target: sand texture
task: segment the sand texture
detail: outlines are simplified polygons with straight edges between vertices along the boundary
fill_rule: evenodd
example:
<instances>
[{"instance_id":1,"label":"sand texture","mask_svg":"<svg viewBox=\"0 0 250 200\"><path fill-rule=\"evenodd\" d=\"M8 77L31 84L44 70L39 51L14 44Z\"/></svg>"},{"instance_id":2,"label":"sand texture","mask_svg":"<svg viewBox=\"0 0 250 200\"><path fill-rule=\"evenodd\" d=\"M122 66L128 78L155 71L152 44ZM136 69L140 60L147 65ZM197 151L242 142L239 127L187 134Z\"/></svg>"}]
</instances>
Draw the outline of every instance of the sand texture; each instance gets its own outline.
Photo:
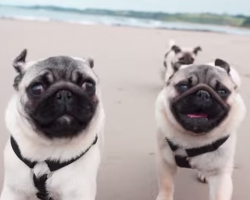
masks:
<instances>
[{"instance_id":1,"label":"sand texture","mask_svg":"<svg viewBox=\"0 0 250 200\"><path fill-rule=\"evenodd\" d=\"M2 157L4 146L9 135L4 125L4 114L7 103L14 90L12 86L15 74L11 64L13 60L24 47L28 49L28 60L58 55L68 55L82 57L92 56L95 60L95 70L100 78L105 109L107 116L107 122L105 134L105 150L98 178L98 200L155 200L157 192L157 184L155 168L155 134L156 127L154 119L154 102L162 86L159 76L159 69L163 64L163 56L166 50L169 38L176 39L179 44L186 46L202 45L203 50L198 59L199 64L210 61L216 58L221 58L236 66L242 78L243 84L241 92L248 108L250 104L250 65L250 37L240 36L233 36L222 34L142 29L123 27L87 26L53 22L48 23L7 20L0 20L0 57L1 69L0 78L1 82L0 87L1 96L0 111L0 125L1 129L0 142L0 188L2 187L3 169ZM234 176L234 189L233 200L249 199L250 195L250 159L249 155L250 149L249 143L250 139L250 119L248 114L240 130L237 148L236 165ZM176 183L175 200L208 200L208 187L197 182L194 171L180 170Z\"/></svg>"}]
</instances>

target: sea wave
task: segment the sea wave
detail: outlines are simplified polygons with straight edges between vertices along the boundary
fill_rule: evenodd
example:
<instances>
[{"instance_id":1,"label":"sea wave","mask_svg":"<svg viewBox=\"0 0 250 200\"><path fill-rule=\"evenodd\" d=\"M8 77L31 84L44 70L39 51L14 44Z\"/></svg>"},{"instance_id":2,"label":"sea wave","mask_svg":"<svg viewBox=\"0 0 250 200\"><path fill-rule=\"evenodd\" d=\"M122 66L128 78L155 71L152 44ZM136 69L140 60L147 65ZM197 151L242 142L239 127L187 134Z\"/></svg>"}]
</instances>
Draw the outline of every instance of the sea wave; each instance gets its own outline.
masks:
<instances>
[{"instance_id":1,"label":"sea wave","mask_svg":"<svg viewBox=\"0 0 250 200\"><path fill-rule=\"evenodd\" d=\"M53 19L48 18L44 17L40 17L28 16L0 16L0 19L7 19L18 20L33 21L41 21L46 22L53 21Z\"/></svg>"},{"instance_id":2,"label":"sea wave","mask_svg":"<svg viewBox=\"0 0 250 200\"><path fill-rule=\"evenodd\" d=\"M24 5L6 5L0 4L0 7L7 8L17 8L21 9L38 10L44 10L51 11L66 12L79 13L83 13L83 11L89 10L93 10L91 9L85 9L71 8L60 6L41 5L32 5L28 6Z\"/></svg>"},{"instance_id":3,"label":"sea wave","mask_svg":"<svg viewBox=\"0 0 250 200\"><path fill-rule=\"evenodd\" d=\"M0 5L0 18L5 19L25 20L32 21L41 21L45 22L52 21L56 21L86 25L97 25L95 24L114 26L125 26L141 28L167 29L174 30L196 31L209 32L213 32L230 34L239 35L246 35L250 36L250 29L237 28L233 27L212 25L204 24L199 24L179 22L169 22L157 20L128 17L126 17L126 11L117 11L117 16L115 11L112 11L112 15L109 15L109 10L88 9L84 9L70 8L54 6L40 6L36 5L32 6L12 6Z\"/></svg>"}]
</instances>

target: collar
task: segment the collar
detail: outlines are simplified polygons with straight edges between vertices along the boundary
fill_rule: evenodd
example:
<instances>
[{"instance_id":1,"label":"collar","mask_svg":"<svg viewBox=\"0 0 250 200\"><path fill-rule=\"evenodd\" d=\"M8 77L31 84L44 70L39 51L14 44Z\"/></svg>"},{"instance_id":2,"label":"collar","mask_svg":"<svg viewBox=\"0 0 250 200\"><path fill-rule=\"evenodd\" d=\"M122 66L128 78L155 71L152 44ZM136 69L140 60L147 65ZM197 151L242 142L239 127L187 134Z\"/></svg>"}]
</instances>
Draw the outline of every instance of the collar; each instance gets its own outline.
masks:
<instances>
[{"instance_id":1,"label":"collar","mask_svg":"<svg viewBox=\"0 0 250 200\"><path fill-rule=\"evenodd\" d=\"M207 153L213 152L219 149L219 147L225 143L229 137L230 136L226 136L212 143L201 147L188 149L184 149L186 152L187 156L185 156L175 155L175 159L177 166L181 167L182 168L192 168L192 167L189 162L190 158L201 155ZM168 139L166 139L170 147L170 149L174 152L176 152L180 147Z\"/></svg>"},{"instance_id":2,"label":"collar","mask_svg":"<svg viewBox=\"0 0 250 200\"><path fill-rule=\"evenodd\" d=\"M88 152L91 148L93 146L97 143L98 137L97 135L95 138L95 139L91 145L83 152L78 156L68 161L62 162L57 161L48 159L44 161L48 166L48 167L52 173L53 172L56 171L66 166L71 164L79 159ZM32 161L28 159L23 157L21 154L20 150L17 143L13 137L11 135L11 145L14 152L18 158L30 168L33 169L34 167L38 162L36 161Z\"/></svg>"}]
</instances>

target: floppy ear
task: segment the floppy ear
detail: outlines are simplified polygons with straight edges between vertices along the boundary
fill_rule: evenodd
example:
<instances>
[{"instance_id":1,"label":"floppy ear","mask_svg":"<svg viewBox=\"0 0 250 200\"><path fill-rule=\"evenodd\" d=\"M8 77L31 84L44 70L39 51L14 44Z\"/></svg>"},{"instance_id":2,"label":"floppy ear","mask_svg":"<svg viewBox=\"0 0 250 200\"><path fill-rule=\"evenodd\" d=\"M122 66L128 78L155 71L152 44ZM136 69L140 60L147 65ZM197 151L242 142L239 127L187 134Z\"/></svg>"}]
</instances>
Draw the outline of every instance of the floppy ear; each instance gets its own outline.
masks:
<instances>
[{"instance_id":1,"label":"floppy ear","mask_svg":"<svg viewBox=\"0 0 250 200\"><path fill-rule=\"evenodd\" d=\"M94 60L92 58L88 58L87 60L88 62L90 67L93 68L94 66Z\"/></svg>"},{"instance_id":2,"label":"floppy ear","mask_svg":"<svg viewBox=\"0 0 250 200\"><path fill-rule=\"evenodd\" d=\"M215 66L221 67L222 68L227 71L228 75L230 72L230 65L225 61L220 59L216 59L215 62Z\"/></svg>"},{"instance_id":3,"label":"floppy ear","mask_svg":"<svg viewBox=\"0 0 250 200\"><path fill-rule=\"evenodd\" d=\"M201 52L202 50L200 46L196 46L198 47L195 47L193 51L196 56L200 50Z\"/></svg>"},{"instance_id":4,"label":"floppy ear","mask_svg":"<svg viewBox=\"0 0 250 200\"><path fill-rule=\"evenodd\" d=\"M21 74L22 74L24 70L23 71L23 67L26 61L27 51L27 49L24 49L16 58L13 62L13 66L18 73Z\"/></svg>"},{"instance_id":5,"label":"floppy ear","mask_svg":"<svg viewBox=\"0 0 250 200\"><path fill-rule=\"evenodd\" d=\"M181 48L176 45L173 45L171 49L177 54L177 53L181 52Z\"/></svg>"}]
</instances>

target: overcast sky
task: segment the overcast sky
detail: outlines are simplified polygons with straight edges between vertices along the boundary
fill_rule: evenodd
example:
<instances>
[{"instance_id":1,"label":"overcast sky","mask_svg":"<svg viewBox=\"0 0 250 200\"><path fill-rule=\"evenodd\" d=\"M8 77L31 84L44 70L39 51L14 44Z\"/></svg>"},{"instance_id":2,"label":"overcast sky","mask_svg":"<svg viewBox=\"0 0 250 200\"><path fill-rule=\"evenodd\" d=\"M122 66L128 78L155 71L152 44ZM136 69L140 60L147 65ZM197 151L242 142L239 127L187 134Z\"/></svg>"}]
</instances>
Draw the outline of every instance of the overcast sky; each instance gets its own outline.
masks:
<instances>
[{"instance_id":1,"label":"overcast sky","mask_svg":"<svg viewBox=\"0 0 250 200\"><path fill-rule=\"evenodd\" d=\"M131 10L154 11L177 12L209 12L218 13L241 14L245 14L250 15L250 0L0 0L0 4L8 4L31 5L37 4L48 5L54 5L70 7L83 8L89 7L94 8L101 8L116 9Z\"/></svg>"}]
</instances>

